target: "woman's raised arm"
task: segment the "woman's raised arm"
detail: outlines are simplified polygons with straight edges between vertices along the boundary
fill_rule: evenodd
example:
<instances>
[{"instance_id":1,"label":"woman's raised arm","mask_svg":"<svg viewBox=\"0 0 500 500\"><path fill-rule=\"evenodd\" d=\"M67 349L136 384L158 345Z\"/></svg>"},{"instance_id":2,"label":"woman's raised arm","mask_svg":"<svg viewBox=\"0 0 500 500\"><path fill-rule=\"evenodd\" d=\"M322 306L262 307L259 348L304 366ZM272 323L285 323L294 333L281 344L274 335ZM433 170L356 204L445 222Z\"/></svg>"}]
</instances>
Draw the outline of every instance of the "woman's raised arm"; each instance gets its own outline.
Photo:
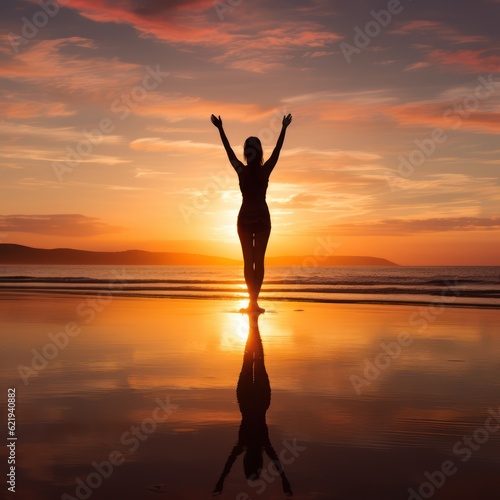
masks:
<instances>
[{"instance_id":1,"label":"woman's raised arm","mask_svg":"<svg viewBox=\"0 0 500 500\"><path fill-rule=\"evenodd\" d=\"M269 174L271 173L277 163L284 140L287 128L290 124L292 120L292 114L287 114L289 115L283 117L282 128L275 147L271 155L268 160L264 163L264 167L268 170Z\"/></svg>"},{"instance_id":2,"label":"woman's raised arm","mask_svg":"<svg viewBox=\"0 0 500 500\"><path fill-rule=\"evenodd\" d=\"M211 117L211 121L213 124L219 131L222 142L227 154L229 160L234 169L238 172L243 168L243 164L236 156L232 148L231 147L223 128L222 119L212 114Z\"/></svg>"}]
</instances>

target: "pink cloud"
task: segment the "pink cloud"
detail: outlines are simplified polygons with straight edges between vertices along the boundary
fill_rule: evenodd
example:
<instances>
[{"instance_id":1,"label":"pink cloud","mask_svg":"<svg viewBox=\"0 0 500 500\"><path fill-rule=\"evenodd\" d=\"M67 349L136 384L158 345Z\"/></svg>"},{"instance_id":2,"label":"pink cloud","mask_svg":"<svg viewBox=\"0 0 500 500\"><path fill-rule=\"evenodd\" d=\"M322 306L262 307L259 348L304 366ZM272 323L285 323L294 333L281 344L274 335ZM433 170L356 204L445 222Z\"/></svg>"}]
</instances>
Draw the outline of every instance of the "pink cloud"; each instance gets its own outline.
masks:
<instances>
[{"instance_id":1,"label":"pink cloud","mask_svg":"<svg viewBox=\"0 0 500 500\"><path fill-rule=\"evenodd\" d=\"M324 54L328 51L321 51L317 49L327 48L340 39L338 35L322 30L320 26L314 23L304 23L298 24L284 21L279 28L265 29L259 32L258 36L248 37L235 36L231 43L227 46L222 54L213 58L213 62L225 64L233 68L256 72L263 72L267 70L284 66L292 51L302 51L306 54L313 52Z\"/></svg>"},{"instance_id":2,"label":"pink cloud","mask_svg":"<svg viewBox=\"0 0 500 500\"><path fill-rule=\"evenodd\" d=\"M123 0L117 3L110 0L73 0L66 6L76 10L83 16L97 22L111 22L123 24L130 24L144 36L152 36L165 41L195 43L220 43L232 38L216 24L217 19L212 0L192 0L183 2L177 1L162 2L158 1L141 6L130 0ZM214 18L213 26L203 26L203 14L208 9Z\"/></svg>"},{"instance_id":3,"label":"pink cloud","mask_svg":"<svg viewBox=\"0 0 500 500\"><path fill-rule=\"evenodd\" d=\"M40 88L51 90L59 95L64 94L92 96L106 96L110 97L118 91L122 91L129 86L131 88L140 82L140 76L145 70L139 65L121 62L117 58L109 59L99 56L98 48L93 41L78 37L72 37L34 42L23 52L3 63L0 69L0 77L20 81L25 81L34 83ZM71 55L64 52L67 47L83 49L86 56Z\"/></svg>"},{"instance_id":4,"label":"pink cloud","mask_svg":"<svg viewBox=\"0 0 500 500\"><path fill-rule=\"evenodd\" d=\"M407 35L416 31L425 31L427 36L434 36L439 39L451 42L454 44L475 43L483 42L487 41L487 38L481 35L468 35L461 33L455 29L447 26L443 23L438 21L422 20L413 20L402 25L391 32L392 34Z\"/></svg>"},{"instance_id":5,"label":"pink cloud","mask_svg":"<svg viewBox=\"0 0 500 500\"><path fill-rule=\"evenodd\" d=\"M245 24L235 23L229 17L222 22L218 18L213 1L200 0L164 2L154 1L145 6L138 7L130 0L115 2L108 0L74 0L67 6L76 10L83 16L98 22L109 22L130 24L144 37L150 36L172 44L193 45L223 49L220 54L211 58L213 62L248 71L261 72L282 66L284 57L292 51L299 49L305 52L326 48L340 39L339 35L332 33L316 23L307 21L295 22L281 20L278 28L274 19L265 17L247 5L238 5L230 9L238 19L245 15Z\"/></svg>"},{"instance_id":6,"label":"pink cloud","mask_svg":"<svg viewBox=\"0 0 500 500\"><path fill-rule=\"evenodd\" d=\"M408 34L413 31L433 29L434 30L440 29L442 30L445 26L441 23L436 21L422 20L414 20L401 25L396 29L395 29L390 33L396 34L400 34L404 35Z\"/></svg>"},{"instance_id":7,"label":"pink cloud","mask_svg":"<svg viewBox=\"0 0 500 500\"><path fill-rule=\"evenodd\" d=\"M492 72L500 72L500 55L486 55L487 50L461 50L457 51L435 50L428 55L431 61L440 66L444 66L471 73Z\"/></svg>"},{"instance_id":8,"label":"pink cloud","mask_svg":"<svg viewBox=\"0 0 500 500\"><path fill-rule=\"evenodd\" d=\"M485 99L477 99L474 92L476 87L480 85L479 81L468 89L455 89L435 99L398 103L399 99L387 91L367 93L319 93L293 97L283 102L293 108L294 112L304 118L317 119L324 122L341 123L344 128L352 127L358 130L362 127L366 129L380 128L382 123L389 125L391 121L404 125L419 125L427 127L441 127L447 130L465 130L475 132L500 133L500 112L496 109L497 99L493 93L486 98L486 88L481 88L481 94ZM475 105L474 110L469 107ZM468 106L466 110L464 103Z\"/></svg>"},{"instance_id":9,"label":"pink cloud","mask_svg":"<svg viewBox=\"0 0 500 500\"><path fill-rule=\"evenodd\" d=\"M424 68L430 66L430 62L420 61L407 66L407 67L404 68L405 71L411 71Z\"/></svg>"}]
</instances>

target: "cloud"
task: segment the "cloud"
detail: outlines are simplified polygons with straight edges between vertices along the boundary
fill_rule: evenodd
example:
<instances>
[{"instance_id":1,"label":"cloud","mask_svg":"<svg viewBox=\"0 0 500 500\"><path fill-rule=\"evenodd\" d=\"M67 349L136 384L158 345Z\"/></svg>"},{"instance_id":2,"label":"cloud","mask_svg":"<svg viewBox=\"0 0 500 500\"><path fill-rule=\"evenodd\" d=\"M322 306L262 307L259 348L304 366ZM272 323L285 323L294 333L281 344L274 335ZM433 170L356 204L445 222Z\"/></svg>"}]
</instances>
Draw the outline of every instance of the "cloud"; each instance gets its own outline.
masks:
<instances>
[{"instance_id":1,"label":"cloud","mask_svg":"<svg viewBox=\"0 0 500 500\"><path fill-rule=\"evenodd\" d=\"M17 137L31 137L47 139L53 141L76 142L87 139L82 130L77 130L73 127L60 127L38 126L8 121L0 121L0 135L5 135L10 138ZM123 140L121 136L108 134L103 136L102 143L113 144L121 143Z\"/></svg>"},{"instance_id":2,"label":"cloud","mask_svg":"<svg viewBox=\"0 0 500 500\"><path fill-rule=\"evenodd\" d=\"M418 62L416 62L409 65L404 68L405 71L411 71L424 68L427 67L428 67L432 64L430 62L422 61Z\"/></svg>"},{"instance_id":3,"label":"cloud","mask_svg":"<svg viewBox=\"0 0 500 500\"><path fill-rule=\"evenodd\" d=\"M473 73L500 73L500 55L490 54L490 50L468 50L450 51L438 49L430 52L429 57L430 61L440 67L448 67L460 72Z\"/></svg>"},{"instance_id":4,"label":"cloud","mask_svg":"<svg viewBox=\"0 0 500 500\"><path fill-rule=\"evenodd\" d=\"M396 218L373 221L369 223L355 224L342 224L330 226L330 228L335 234L358 235L401 235L417 233L429 233L458 231L462 232L477 231L495 231L500 230L500 217L459 217L437 218L413 219L400 219Z\"/></svg>"},{"instance_id":5,"label":"cloud","mask_svg":"<svg viewBox=\"0 0 500 500\"><path fill-rule=\"evenodd\" d=\"M390 105L397 104L399 99L393 89L384 89L335 92L322 91L288 97L282 100L285 105L290 107L296 115L331 123L340 122L343 127L351 127L358 130L362 127L375 128L379 129L381 121L387 118L385 111Z\"/></svg>"},{"instance_id":6,"label":"cloud","mask_svg":"<svg viewBox=\"0 0 500 500\"><path fill-rule=\"evenodd\" d=\"M484 35L468 35L448 26L444 23L439 21L420 19L422 20L413 20L402 24L398 27L389 33L401 35L409 35L415 32L423 34L428 38L434 38L450 42L454 44L480 43L489 41Z\"/></svg>"},{"instance_id":7,"label":"cloud","mask_svg":"<svg viewBox=\"0 0 500 500\"><path fill-rule=\"evenodd\" d=\"M281 155L283 164L280 168L280 178L285 182L302 186L308 185L316 193L319 188L335 192L337 197L340 193L353 192L366 193L367 188L382 187L387 187L386 175L391 175L392 170L383 165L381 156L373 152L350 150L327 150L303 148L285 149Z\"/></svg>"},{"instance_id":8,"label":"cloud","mask_svg":"<svg viewBox=\"0 0 500 500\"><path fill-rule=\"evenodd\" d=\"M365 216L369 211L370 198L365 195L343 192L332 192L328 190L318 190L313 194L308 191L299 191L302 187L295 185L278 184L277 186L273 186L270 204L273 217L277 216L280 220L280 225L285 224L292 228L300 226L306 228L311 221L316 225L319 220L319 214L323 223L345 217L347 212L350 216ZM282 215L292 215L284 219Z\"/></svg>"},{"instance_id":9,"label":"cloud","mask_svg":"<svg viewBox=\"0 0 500 500\"><path fill-rule=\"evenodd\" d=\"M283 66L285 60L295 52L323 54L331 52L332 45L341 37L317 22L305 20L299 16L294 16L300 9L288 8L280 11L280 25L276 27L275 12L271 4L263 2L248 4L244 2L235 6L224 3L229 12L235 11L233 15L223 14L221 19L216 7L216 2L208 0L174 1L166 2L151 0L138 4L130 0L115 2L111 0L74 0L66 6L76 10L83 16L97 22L110 22L128 24L134 27L142 37L153 37L164 42L178 46L198 46L209 50L216 50L218 54L207 58L213 62L237 69L254 72L262 72Z\"/></svg>"},{"instance_id":10,"label":"cloud","mask_svg":"<svg viewBox=\"0 0 500 500\"><path fill-rule=\"evenodd\" d=\"M292 224L299 224L302 212L305 221L324 227L333 221L338 221L333 229L340 234L367 234L374 235L388 233L393 226L387 222L379 222L380 214L385 214L386 220L429 220L438 212L444 220L462 219L468 216L479 218L485 215L484 199L496 204L500 198L498 184L494 178L477 178L461 174L433 174L422 179L402 178L397 190L391 191L384 174L388 172L383 166L357 169L355 164L340 170L333 166L330 170L313 168L310 173L290 168L286 167L280 175L278 183L272 183L269 199L271 205L286 213L294 213ZM358 224L339 222L346 221L371 221ZM321 212L321 217L316 216Z\"/></svg>"},{"instance_id":11,"label":"cloud","mask_svg":"<svg viewBox=\"0 0 500 500\"><path fill-rule=\"evenodd\" d=\"M435 31L439 28L443 29L444 27L443 23L437 21L421 20L413 20L408 22L400 24L399 27L389 32L393 34L407 35L411 33L412 31L429 30Z\"/></svg>"},{"instance_id":12,"label":"cloud","mask_svg":"<svg viewBox=\"0 0 500 500\"><path fill-rule=\"evenodd\" d=\"M28 233L51 235L70 237L88 237L119 232L123 230L122 227L110 225L94 217L89 217L78 214L51 214L49 215L6 215L0 216L0 231Z\"/></svg>"},{"instance_id":13,"label":"cloud","mask_svg":"<svg viewBox=\"0 0 500 500\"><path fill-rule=\"evenodd\" d=\"M362 126L379 129L382 121L395 120L398 124L411 125L422 125L455 130L459 128L474 132L498 133L500 129L500 113L498 109L500 82L485 75L482 81L478 79L472 80L469 87L455 87L447 89L435 98L415 101L403 100L390 89L379 89L371 91L337 92L319 92L294 96L282 100L288 106L293 107L294 112L302 117L307 116L326 122L342 122L342 126L358 128ZM407 66L406 71L414 68L428 65L424 62L418 62L413 68ZM481 98L476 97L477 89Z\"/></svg>"},{"instance_id":14,"label":"cloud","mask_svg":"<svg viewBox=\"0 0 500 500\"><path fill-rule=\"evenodd\" d=\"M430 127L440 127L450 131L462 129L473 132L496 134L500 132L500 94L499 89L500 83L490 75L470 81L472 85L448 88L435 98L423 100L406 102L385 107L380 112L404 125L422 125Z\"/></svg>"},{"instance_id":15,"label":"cloud","mask_svg":"<svg viewBox=\"0 0 500 500\"><path fill-rule=\"evenodd\" d=\"M466 34L464 30L451 27L440 21L421 19L400 24L397 28L391 31L392 34L408 36L415 34L429 41L425 44L413 44L414 48L423 50L428 61L414 62L408 65L406 70L413 70L423 68L432 65L444 70L452 69L457 72L467 73L500 72L500 56L491 48L497 45L495 41L481 34ZM453 46L471 44L480 44L481 48L475 49L450 50ZM450 49L445 48L447 44Z\"/></svg>"},{"instance_id":16,"label":"cloud","mask_svg":"<svg viewBox=\"0 0 500 500\"><path fill-rule=\"evenodd\" d=\"M444 102L442 103L424 101L422 102L414 102L401 105L385 110L386 114L395 119L399 124L408 125L419 125L431 127L440 127L450 131L459 129L482 133L500 133L500 112L490 111L467 111L462 106L457 109L463 113L463 116L459 114L455 107ZM460 101L455 105L460 106Z\"/></svg>"},{"instance_id":17,"label":"cloud","mask_svg":"<svg viewBox=\"0 0 500 500\"><path fill-rule=\"evenodd\" d=\"M68 105L64 103L50 102L40 102L26 99L21 101L11 101L9 100L0 102L0 114L5 118L26 119L24 118L47 117L45 118L64 116L69 116L74 115L76 111L68 108Z\"/></svg>"},{"instance_id":18,"label":"cloud","mask_svg":"<svg viewBox=\"0 0 500 500\"><path fill-rule=\"evenodd\" d=\"M169 122L173 123L184 120L191 119L199 119L209 123L209 118L211 114L221 115L223 119L237 120L243 122L252 122L265 119L276 113L276 109L272 107L267 107L256 104L246 104L223 101L216 101L202 98L198 96L192 96L183 94L179 92L172 92L165 94L151 93L150 98L133 110L135 114L141 116L151 116L160 117Z\"/></svg>"},{"instance_id":19,"label":"cloud","mask_svg":"<svg viewBox=\"0 0 500 500\"><path fill-rule=\"evenodd\" d=\"M354 164L358 165L363 162L371 162L382 159L382 158L379 154L356 150L341 150L337 149L333 150L326 150L303 148L292 148L284 151L281 156L286 157L308 157L315 156L327 159L328 158L343 164Z\"/></svg>"},{"instance_id":20,"label":"cloud","mask_svg":"<svg viewBox=\"0 0 500 500\"><path fill-rule=\"evenodd\" d=\"M293 58L295 54L314 58L331 54L332 50L320 50L332 47L339 40L340 36L325 30L318 23L308 22L299 23L282 21L279 28L264 29L257 33L251 35L237 36L227 45L223 53L211 59L214 63L222 63L232 68L260 73L270 70L286 66L287 59Z\"/></svg>"},{"instance_id":21,"label":"cloud","mask_svg":"<svg viewBox=\"0 0 500 500\"><path fill-rule=\"evenodd\" d=\"M146 0L139 3L132 0L124 0L117 2L110 0L73 0L65 6L74 9L81 15L96 22L106 23L108 22L131 25L144 37L154 37L165 41L191 43L201 43L227 40L231 38L229 34L225 35L225 30L219 30L220 26L217 22L217 16L212 0L171 0L167 2L159 0ZM206 22L211 18L213 20L212 25Z\"/></svg>"},{"instance_id":22,"label":"cloud","mask_svg":"<svg viewBox=\"0 0 500 500\"><path fill-rule=\"evenodd\" d=\"M135 178L142 178L163 179L165 175L166 176L173 174L170 172L158 171L150 169L142 168L136 168Z\"/></svg>"},{"instance_id":23,"label":"cloud","mask_svg":"<svg viewBox=\"0 0 500 500\"><path fill-rule=\"evenodd\" d=\"M193 142L190 140L178 140L180 141L167 140L156 137L145 138L137 139L131 142L129 147L134 150L150 152L171 152L191 154L196 150L215 151L220 152L221 148L219 145Z\"/></svg>"},{"instance_id":24,"label":"cloud","mask_svg":"<svg viewBox=\"0 0 500 500\"><path fill-rule=\"evenodd\" d=\"M20 82L36 84L38 95L44 91L51 91L59 96L63 95L88 99L92 98L98 100L107 99L111 102L118 92L122 93L127 88L131 89L140 82L140 78L145 74L144 68L136 64L122 62L115 57L110 59L98 55L99 46L92 40L81 37L68 37L48 40L42 40L31 43L26 50L16 56L4 61L0 69L0 77Z\"/></svg>"}]
</instances>

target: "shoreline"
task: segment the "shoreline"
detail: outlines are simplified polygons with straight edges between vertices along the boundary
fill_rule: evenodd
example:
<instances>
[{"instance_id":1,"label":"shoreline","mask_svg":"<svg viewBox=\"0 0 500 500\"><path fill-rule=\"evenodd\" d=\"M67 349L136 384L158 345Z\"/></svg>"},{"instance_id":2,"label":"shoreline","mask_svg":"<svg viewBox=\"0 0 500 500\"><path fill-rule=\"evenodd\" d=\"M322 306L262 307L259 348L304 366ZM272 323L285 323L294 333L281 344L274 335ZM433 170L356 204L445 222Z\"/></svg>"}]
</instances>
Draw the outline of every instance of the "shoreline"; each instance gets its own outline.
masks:
<instances>
[{"instance_id":1,"label":"shoreline","mask_svg":"<svg viewBox=\"0 0 500 500\"><path fill-rule=\"evenodd\" d=\"M196 300L200 301L239 302L249 300L246 296L239 297L219 295L214 295L203 297L199 295L179 294L149 294L118 291L106 289L91 291L64 290L66 291L23 289L16 287L6 289L0 288L0 300L7 300L18 297L29 299L34 299L41 296L59 298L96 297L137 299L186 300L191 301ZM337 298L333 299L325 298L267 297L264 295L258 300L263 303L277 302L284 303L311 304L330 304L394 306L428 307L489 310L500 310L500 304L471 303L464 302L439 300L443 295L432 295L432 300L409 300L362 298Z\"/></svg>"}]
</instances>

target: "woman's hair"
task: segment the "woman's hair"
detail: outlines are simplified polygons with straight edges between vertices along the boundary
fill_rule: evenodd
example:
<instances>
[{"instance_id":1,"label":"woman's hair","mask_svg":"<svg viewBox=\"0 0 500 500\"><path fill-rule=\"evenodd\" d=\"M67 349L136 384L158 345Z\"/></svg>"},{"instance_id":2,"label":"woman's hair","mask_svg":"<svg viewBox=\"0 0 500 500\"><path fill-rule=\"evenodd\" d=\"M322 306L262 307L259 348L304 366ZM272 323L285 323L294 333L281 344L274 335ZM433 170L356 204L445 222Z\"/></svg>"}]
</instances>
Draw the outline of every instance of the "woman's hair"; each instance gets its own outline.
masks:
<instances>
[{"instance_id":1,"label":"woman's hair","mask_svg":"<svg viewBox=\"0 0 500 500\"><path fill-rule=\"evenodd\" d=\"M260 448L255 446L248 448L243 458L243 465L245 476L249 481L255 481L259 479L261 475L263 464L263 456L262 452Z\"/></svg>"},{"instance_id":2,"label":"woman's hair","mask_svg":"<svg viewBox=\"0 0 500 500\"><path fill-rule=\"evenodd\" d=\"M245 160L248 165L263 165L263 152L261 142L259 138L251 136L247 138L244 144L244 154Z\"/></svg>"}]
</instances>

